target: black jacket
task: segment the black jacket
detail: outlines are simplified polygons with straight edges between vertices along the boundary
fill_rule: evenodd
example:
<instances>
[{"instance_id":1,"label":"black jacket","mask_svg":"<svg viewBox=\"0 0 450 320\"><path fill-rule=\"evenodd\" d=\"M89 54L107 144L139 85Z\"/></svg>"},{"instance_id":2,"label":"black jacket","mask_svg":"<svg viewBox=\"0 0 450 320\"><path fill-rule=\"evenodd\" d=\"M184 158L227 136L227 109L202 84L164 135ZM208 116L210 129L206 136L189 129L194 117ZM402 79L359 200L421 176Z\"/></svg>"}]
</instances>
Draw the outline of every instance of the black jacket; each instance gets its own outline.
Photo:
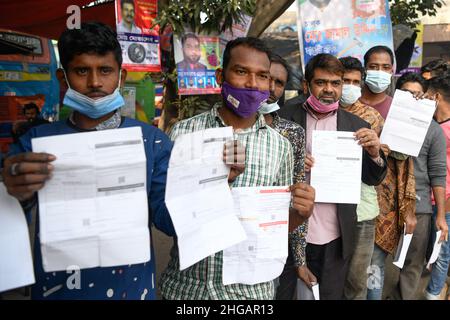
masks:
<instances>
[{"instance_id":1,"label":"black jacket","mask_svg":"<svg viewBox=\"0 0 450 320\"><path fill-rule=\"evenodd\" d=\"M340 226L343 252L342 253L344 259L350 257L353 253L355 248L357 216L356 211L356 204L337 204L337 214ZM382 168L373 161L365 150L363 150L362 169L362 182L368 185L379 185L383 180L387 173L386 158L380 149L380 155L386 163ZM337 111L337 131L350 131L354 132L364 127L371 128L367 122L352 114L339 108ZM278 111L281 117L299 124L305 129L305 134L307 134L306 121L306 110L300 105L290 105Z\"/></svg>"}]
</instances>

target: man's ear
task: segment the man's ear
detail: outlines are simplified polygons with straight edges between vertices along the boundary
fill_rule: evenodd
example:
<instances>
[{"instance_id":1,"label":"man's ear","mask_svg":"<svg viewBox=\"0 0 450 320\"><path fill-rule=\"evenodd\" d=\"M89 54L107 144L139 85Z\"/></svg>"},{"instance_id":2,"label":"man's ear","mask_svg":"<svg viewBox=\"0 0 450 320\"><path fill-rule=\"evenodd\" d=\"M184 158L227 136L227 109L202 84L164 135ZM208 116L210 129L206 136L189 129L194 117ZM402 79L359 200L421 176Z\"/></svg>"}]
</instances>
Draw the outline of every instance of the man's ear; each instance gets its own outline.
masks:
<instances>
[{"instance_id":1,"label":"man's ear","mask_svg":"<svg viewBox=\"0 0 450 320\"><path fill-rule=\"evenodd\" d=\"M127 70L125 69L121 69L121 75L120 84L120 88L124 88L122 87L126 84L125 83L127 76Z\"/></svg>"},{"instance_id":2,"label":"man's ear","mask_svg":"<svg viewBox=\"0 0 450 320\"><path fill-rule=\"evenodd\" d=\"M302 79L302 83L303 93L306 97L307 96L309 95L308 88L308 84L305 78L303 81Z\"/></svg>"},{"instance_id":3,"label":"man's ear","mask_svg":"<svg viewBox=\"0 0 450 320\"><path fill-rule=\"evenodd\" d=\"M64 75L64 70L60 68L59 67L56 71L56 76L61 87L67 89L68 89L69 85L67 83L66 79Z\"/></svg>"},{"instance_id":4,"label":"man's ear","mask_svg":"<svg viewBox=\"0 0 450 320\"><path fill-rule=\"evenodd\" d=\"M222 68L217 68L219 69L216 69L215 73L216 79L216 81L221 87L223 82L224 81L223 76L223 70Z\"/></svg>"}]
</instances>

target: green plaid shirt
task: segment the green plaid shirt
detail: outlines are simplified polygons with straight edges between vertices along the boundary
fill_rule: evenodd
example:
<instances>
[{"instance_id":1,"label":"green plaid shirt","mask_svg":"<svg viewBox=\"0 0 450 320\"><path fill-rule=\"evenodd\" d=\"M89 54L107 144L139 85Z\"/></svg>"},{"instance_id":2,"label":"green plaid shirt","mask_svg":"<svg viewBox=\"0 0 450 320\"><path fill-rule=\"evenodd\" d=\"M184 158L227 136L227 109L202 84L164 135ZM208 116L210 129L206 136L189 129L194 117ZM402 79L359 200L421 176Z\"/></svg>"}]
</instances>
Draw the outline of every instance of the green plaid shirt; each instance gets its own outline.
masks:
<instances>
[{"instance_id":1,"label":"green plaid shirt","mask_svg":"<svg viewBox=\"0 0 450 320\"><path fill-rule=\"evenodd\" d=\"M222 282L222 273L223 255L222 251L206 258L192 266L182 271L179 270L179 261L176 241L171 251L171 258L167 268L161 276L160 285L162 296L166 299L186 300L191 299L255 299L266 300L274 298L274 285L273 281L266 282L253 285L235 284L224 286ZM246 147L246 169L233 183L231 187L274 186L292 185L293 177L293 157L292 148L288 140L283 137L265 123L264 116L259 115L255 124L249 128L241 130L235 130L234 137ZM226 126L218 113L218 109L222 104L216 104L210 111L180 122L175 125L170 134L171 139L175 140L179 135L206 129Z\"/></svg>"}]
</instances>

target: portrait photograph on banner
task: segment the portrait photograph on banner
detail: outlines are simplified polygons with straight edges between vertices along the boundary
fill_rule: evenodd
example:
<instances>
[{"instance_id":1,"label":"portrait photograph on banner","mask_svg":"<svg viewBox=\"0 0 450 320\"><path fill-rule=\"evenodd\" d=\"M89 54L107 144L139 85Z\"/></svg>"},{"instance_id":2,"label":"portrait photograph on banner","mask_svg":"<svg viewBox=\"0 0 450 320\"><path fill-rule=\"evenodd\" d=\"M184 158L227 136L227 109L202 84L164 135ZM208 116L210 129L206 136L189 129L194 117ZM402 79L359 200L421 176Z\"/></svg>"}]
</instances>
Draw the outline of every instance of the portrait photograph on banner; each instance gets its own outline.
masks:
<instances>
[{"instance_id":1,"label":"portrait photograph on banner","mask_svg":"<svg viewBox=\"0 0 450 320\"><path fill-rule=\"evenodd\" d=\"M181 95L190 95L213 94L220 93L220 88L216 82L215 71L221 65L221 61L219 37L198 35L187 30L181 37L174 36L174 43L175 61L177 70L178 82L178 93Z\"/></svg>"},{"instance_id":2,"label":"portrait photograph on banner","mask_svg":"<svg viewBox=\"0 0 450 320\"><path fill-rule=\"evenodd\" d=\"M160 41L159 34L159 27L152 24L157 15L157 0L115 0L116 20L116 28L120 44L122 49L123 63L123 67L129 71L136 71L157 72L161 71Z\"/></svg>"}]
</instances>

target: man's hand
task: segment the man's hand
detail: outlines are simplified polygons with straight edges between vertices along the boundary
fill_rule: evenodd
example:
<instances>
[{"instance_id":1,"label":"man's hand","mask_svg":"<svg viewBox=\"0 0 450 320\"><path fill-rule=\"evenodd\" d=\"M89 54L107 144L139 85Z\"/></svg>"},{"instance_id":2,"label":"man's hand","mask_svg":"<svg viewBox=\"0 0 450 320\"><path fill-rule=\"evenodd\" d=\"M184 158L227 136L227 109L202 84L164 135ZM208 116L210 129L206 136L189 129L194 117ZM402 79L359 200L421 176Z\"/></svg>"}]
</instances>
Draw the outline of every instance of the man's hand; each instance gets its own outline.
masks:
<instances>
[{"instance_id":1,"label":"man's hand","mask_svg":"<svg viewBox=\"0 0 450 320\"><path fill-rule=\"evenodd\" d=\"M388 156L391 151L388 145L386 144L382 144L380 145L381 149L386 157Z\"/></svg>"},{"instance_id":2,"label":"man's hand","mask_svg":"<svg viewBox=\"0 0 450 320\"><path fill-rule=\"evenodd\" d=\"M317 279L314 275L308 268L306 265L304 265L297 268L297 276L310 288L312 288L313 285L317 284Z\"/></svg>"},{"instance_id":3,"label":"man's hand","mask_svg":"<svg viewBox=\"0 0 450 320\"><path fill-rule=\"evenodd\" d=\"M46 180L50 179L53 166L49 163L57 159L54 155L43 153L34 153L30 152L16 155L5 159L3 173L4 183L7 189L8 193L16 198L20 201L28 200L33 197L34 193L39 190L44 186Z\"/></svg>"},{"instance_id":4,"label":"man's hand","mask_svg":"<svg viewBox=\"0 0 450 320\"><path fill-rule=\"evenodd\" d=\"M444 241L448 241L448 226L446 222L445 217L437 217L436 220L436 229L437 231L441 230L440 242Z\"/></svg>"},{"instance_id":5,"label":"man's hand","mask_svg":"<svg viewBox=\"0 0 450 320\"><path fill-rule=\"evenodd\" d=\"M315 196L315 192L314 188L309 185L305 183L298 183L289 187L293 198L292 203L293 203L293 207L301 217L305 220L310 217L313 211Z\"/></svg>"},{"instance_id":6,"label":"man's hand","mask_svg":"<svg viewBox=\"0 0 450 320\"><path fill-rule=\"evenodd\" d=\"M370 157L374 158L378 158L381 145L380 147L380 142L378 136L374 130L366 128L362 128L360 129L354 133L354 135L359 144L367 151Z\"/></svg>"},{"instance_id":7,"label":"man's hand","mask_svg":"<svg viewBox=\"0 0 450 320\"><path fill-rule=\"evenodd\" d=\"M239 141L235 140L233 141L229 141L224 144L223 156L223 160L230 168L230 173L228 177L228 182L231 183L236 179L236 177L243 173L245 169L245 148Z\"/></svg>"},{"instance_id":8,"label":"man's hand","mask_svg":"<svg viewBox=\"0 0 450 320\"><path fill-rule=\"evenodd\" d=\"M406 226L405 233L408 234L413 234L414 231L416 227L417 221L416 215L413 212L405 217L405 222Z\"/></svg>"},{"instance_id":9,"label":"man's hand","mask_svg":"<svg viewBox=\"0 0 450 320\"><path fill-rule=\"evenodd\" d=\"M314 164L314 159L311 154L307 153L305 159L305 170L306 172L310 172L310 171Z\"/></svg>"}]
</instances>

